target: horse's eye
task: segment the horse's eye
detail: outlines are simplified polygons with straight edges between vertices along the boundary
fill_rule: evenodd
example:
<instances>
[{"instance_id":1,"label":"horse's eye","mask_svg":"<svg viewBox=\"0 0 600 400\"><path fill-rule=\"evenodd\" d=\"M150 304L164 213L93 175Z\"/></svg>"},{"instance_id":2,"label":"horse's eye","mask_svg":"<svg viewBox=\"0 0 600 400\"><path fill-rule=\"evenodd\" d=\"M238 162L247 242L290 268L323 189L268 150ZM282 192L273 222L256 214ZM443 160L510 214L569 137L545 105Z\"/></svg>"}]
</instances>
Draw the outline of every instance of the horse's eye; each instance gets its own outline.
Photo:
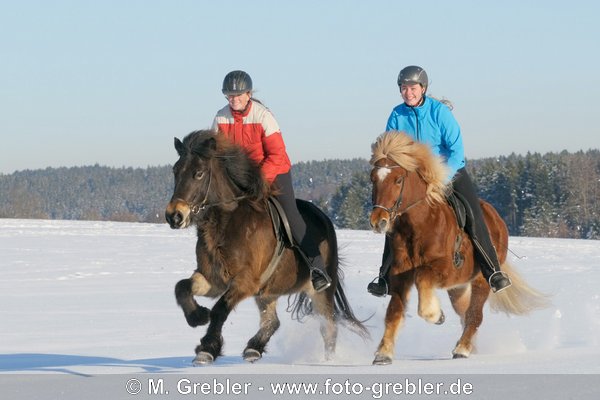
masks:
<instances>
[{"instance_id":1,"label":"horse's eye","mask_svg":"<svg viewBox=\"0 0 600 400\"><path fill-rule=\"evenodd\" d=\"M395 181L395 184L399 185L403 182L405 177L403 176L399 176L401 177L397 177Z\"/></svg>"},{"instance_id":2,"label":"horse's eye","mask_svg":"<svg viewBox=\"0 0 600 400\"><path fill-rule=\"evenodd\" d=\"M196 171L194 174L194 179L199 180L201 180L202 179L204 175L204 171Z\"/></svg>"}]
</instances>

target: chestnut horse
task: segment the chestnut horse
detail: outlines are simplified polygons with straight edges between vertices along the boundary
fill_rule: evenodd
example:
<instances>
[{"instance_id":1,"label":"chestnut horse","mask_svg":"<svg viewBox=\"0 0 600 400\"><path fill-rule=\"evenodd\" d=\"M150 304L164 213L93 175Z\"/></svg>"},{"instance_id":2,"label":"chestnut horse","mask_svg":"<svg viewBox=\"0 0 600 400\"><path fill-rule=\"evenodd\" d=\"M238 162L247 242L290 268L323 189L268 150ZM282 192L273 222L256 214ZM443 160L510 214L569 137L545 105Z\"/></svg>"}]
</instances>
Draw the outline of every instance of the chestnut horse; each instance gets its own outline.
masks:
<instances>
[{"instance_id":1,"label":"chestnut horse","mask_svg":"<svg viewBox=\"0 0 600 400\"><path fill-rule=\"evenodd\" d=\"M182 140L175 138L175 145L179 158L173 169L175 180L174 194L164 213L172 229L180 229L195 225L197 229L196 257L198 266L192 276L177 283L175 290L176 298L183 311L188 324L193 327L209 324L206 333L197 347L194 364L210 364L221 354L223 344L222 329L229 314L242 300L253 296L260 311L260 329L248 342L243 354L244 359L252 362L261 358L268 341L280 325L276 310L277 297L298 293L292 312L299 318L314 311L321 316L321 334L325 343L326 358L331 357L336 349L337 322L344 322L350 329L364 337L368 335L365 327L355 318L342 288L335 230L329 218L312 203L297 200L298 208L307 225L307 233L317 238L332 284L327 290L317 293L312 288L309 269L301 255L292 247L282 246L268 209L268 200L271 193L258 165L252 161L241 147L232 144L222 135L209 131L194 131ZM201 306L195 301L194 296L219 297L212 309Z\"/></svg>"},{"instance_id":2,"label":"chestnut horse","mask_svg":"<svg viewBox=\"0 0 600 400\"><path fill-rule=\"evenodd\" d=\"M373 209L369 220L374 231L386 233L392 246L393 262L389 274L389 291L391 295L385 318L385 330L374 359L373 364L388 364L392 362L396 336L404 321L411 286L415 285L418 293L418 315L430 323L439 324L444 323L444 315L435 292L438 288L446 289L455 312L460 316L463 332L452 352L455 358L468 357L473 349L473 338L483 319L483 307L490 294L490 288L481 273L470 237L460 228L453 210L446 201L446 194L452 187L445 183L448 173L447 167L441 158L433 155L428 145L416 142L404 133L392 131L382 134L372 146L371 171ZM512 286L491 296L490 305L493 309L512 314L521 315L546 305L546 297L527 285L507 262L508 234L506 225L493 207L487 202L480 200L486 224L503 270L507 273L512 281Z\"/></svg>"}]
</instances>

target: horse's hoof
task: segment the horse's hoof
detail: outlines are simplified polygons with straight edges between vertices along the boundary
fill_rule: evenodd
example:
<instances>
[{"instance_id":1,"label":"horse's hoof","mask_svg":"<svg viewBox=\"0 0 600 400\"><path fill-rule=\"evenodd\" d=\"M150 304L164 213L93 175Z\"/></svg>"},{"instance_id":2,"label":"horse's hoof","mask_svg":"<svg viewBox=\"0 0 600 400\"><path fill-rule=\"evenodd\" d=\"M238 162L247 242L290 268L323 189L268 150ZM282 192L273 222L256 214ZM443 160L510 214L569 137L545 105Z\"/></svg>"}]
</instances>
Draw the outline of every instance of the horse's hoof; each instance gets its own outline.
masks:
<instances>
[{"instance_id":1,"label":"horse's hoof","mask_svg":"<svg viewBox=\"0 0 600 400\"><path fill-rule=\"evenodd\" d=\"M205 319L200 319L195 316L186 316L186 320L189 326L193 328L207 324L209 321L208 319L204 320Z\"/></svg>"},{"instance_id":2,"label":"horse's hoof","mask_svg":"<svg viewBox=\"0 0 600 400\"><path fill-rule=\"evenodd\" d=\"M378 355L376 355L375 359L374 359L372 364L375 365L387 365L392 364L392 358L388 356Z\"/></svg>"},{"instance_id":3,"label":"horse's hoof","mask_svg":"<svg viewBox=\"0 0 600 400\"><path fill-rule=\"evenodd\" d=\"M253 363L258 360L262 358L262 354L258 351L257 350L248 348L249 349L245 349L243 355L243 359L248 362Z\"/></svg>"},{"instance_id":4,"label":"horse's hoof","mask_svg":"<svg viewBox=\"0 0 600 400\"><path fill-rule=\"evenodd\" d=\"M204 307L200 306L192 312L188 314L184 314L184 315L189 326L193 328L207 324L210 320L210 310Z\"/></svg>"},{"instance_id":5,"label":"horse's hoof","mask_svg":"<svg viewBox=\"0 0 600 400\"><path fill-rule=\"evenodd\" d=\"M458 353L454 353L453 355L453 359L463 359L468 358L468 356L464 354Z\"/></svg>"},{"instance_id":6,"label":"horse's hoof","mask_svg":"<svg viewBox=\"0 0 600 400\"><path fill-rule=\"evenodd\" d=\"M213 363L214 361L214 356L211 354L207 352L202 351L197 354L197 355L193 361L193 365L196 366L200 366L209 365Z\"/></svg>"},{"instance_id":7,"label":"horse's hoof","mask_svg":"<svg viewBox=\"0 0 600 400\"><path fill-rule=\"evenodd\" d=\"M437 322L434 323L437 325L442 325L445 321L445 315L443 311L444 310L440 310L441 313L439 318Z\"/></svg>"}]
</instances>

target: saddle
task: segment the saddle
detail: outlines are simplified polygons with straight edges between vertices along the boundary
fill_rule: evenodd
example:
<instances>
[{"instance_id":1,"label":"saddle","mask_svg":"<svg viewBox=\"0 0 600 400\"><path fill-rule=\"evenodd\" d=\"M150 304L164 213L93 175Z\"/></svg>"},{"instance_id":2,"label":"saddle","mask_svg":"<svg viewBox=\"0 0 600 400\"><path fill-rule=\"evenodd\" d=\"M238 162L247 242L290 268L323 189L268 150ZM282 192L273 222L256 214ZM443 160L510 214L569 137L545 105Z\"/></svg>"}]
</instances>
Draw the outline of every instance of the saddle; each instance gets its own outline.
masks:
<instances>
[{"instance_id":1,"label":"saddle","mask_svg":"<svg viewBox=\"0 0 600 400\"><path fill-rule=\"evenodd\" d=\"M470 212L470 207L462 195L457 192L453 190L451 193L446 194L446 199L448 203L453 211L455 215L456 219L458 225L461 230L465 230L467 222L467 208ZM472 219L472 211L470 216Z\"/></svg>"},{"instance_id":2,"label":"saddle","mask_svg":"<svg viewBox=\"0 0 600 400\"><path fill-rule=\"evenodd\" d=\"M452 192L446 195L446 199L455 215L458 226L461 232L459 232L455 241L454 250L453 261L456 268L460 268L464 261L464 257L461 251L461 247L463 239L463 232L467 232L470 237L474 237L474 218L472 210L465 198L459 193L453 190Z\"/></svg>"}]
</instances>

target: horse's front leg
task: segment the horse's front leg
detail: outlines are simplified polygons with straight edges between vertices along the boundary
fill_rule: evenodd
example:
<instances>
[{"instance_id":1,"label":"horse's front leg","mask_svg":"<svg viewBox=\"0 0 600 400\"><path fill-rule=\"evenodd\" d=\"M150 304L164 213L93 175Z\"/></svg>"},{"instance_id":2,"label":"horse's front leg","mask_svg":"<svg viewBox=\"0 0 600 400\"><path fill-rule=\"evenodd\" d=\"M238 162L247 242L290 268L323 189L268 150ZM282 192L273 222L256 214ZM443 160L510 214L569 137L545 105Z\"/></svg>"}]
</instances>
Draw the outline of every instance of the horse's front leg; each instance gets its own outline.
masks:
<instances>
[{"instance_id":1,"label":"horse's front leg","mask_svg":"<svg viewBox=\"0 0 600 400\"><path fill-rule=\"evenodd\" d=\"M239 290L235 284L232 284L230 288L223 294L215 304L210 312L210 322L208 326L207 331L200 343L195 350L196 356L193 362L196 365L211 364L221 353L223 345L222 329L224 324L230 313L243 299L248 298L250 294Z\"/></svg>"},{"instance_id":2,"label":"horse's front leg","mask_svg":"<svg viewBox=\"0 0 600 400\"><path fill-rule=\"evenodd\" d=\"M405 313L408 303L409 297L414 275L412 271L408 271L397 276L390 276L390 285L391 299L388 305L385 318L385 328L384 333L378 348L375 354L374 365L386 365L392 363L394 353L396 337L405 320Z\"/></svg>"},{"instance_id":3,"label":"horse's front leg","mask_svg":"<svg viewBox=\"0 0 600 400\"><path fill-rule=\"evenodd\" d=\"M436 271L433 267L421 267L416 270L415 283L418 293L418 315L428 322L440 325L444 323L445 317L441 307L440 301L435 292L435 290L438 285Z\"/></svg>"},{"instance_id":4,"label":"horse's front leg","mask_svg":"<svg viewBox=\"0 0 600 400\"><path fill-rule=\"evenodd\" d=\"M276 297L257 297L256 301L260 314L260 327L258 331L249 341L243 353L243 359L250 362L254 362L261 358L268 342L280 325L276 310Z\"/></svg>"},{"instance_id":5,"label":"horse's front leg","mask_svg":"<svg viewBox=\"0 0 600 400\"><path fill-rule=\"evenodd\" d=\"M210 316L210 311L208 308L201 306L195 301L194 296L207 296L214 295L214 290L202 274L196 271L190 278L179 281L175 287L175 294L178 305L182 308L186 320L191 327L196 327L208 323Z\"/></svg>"}]
</instances>

